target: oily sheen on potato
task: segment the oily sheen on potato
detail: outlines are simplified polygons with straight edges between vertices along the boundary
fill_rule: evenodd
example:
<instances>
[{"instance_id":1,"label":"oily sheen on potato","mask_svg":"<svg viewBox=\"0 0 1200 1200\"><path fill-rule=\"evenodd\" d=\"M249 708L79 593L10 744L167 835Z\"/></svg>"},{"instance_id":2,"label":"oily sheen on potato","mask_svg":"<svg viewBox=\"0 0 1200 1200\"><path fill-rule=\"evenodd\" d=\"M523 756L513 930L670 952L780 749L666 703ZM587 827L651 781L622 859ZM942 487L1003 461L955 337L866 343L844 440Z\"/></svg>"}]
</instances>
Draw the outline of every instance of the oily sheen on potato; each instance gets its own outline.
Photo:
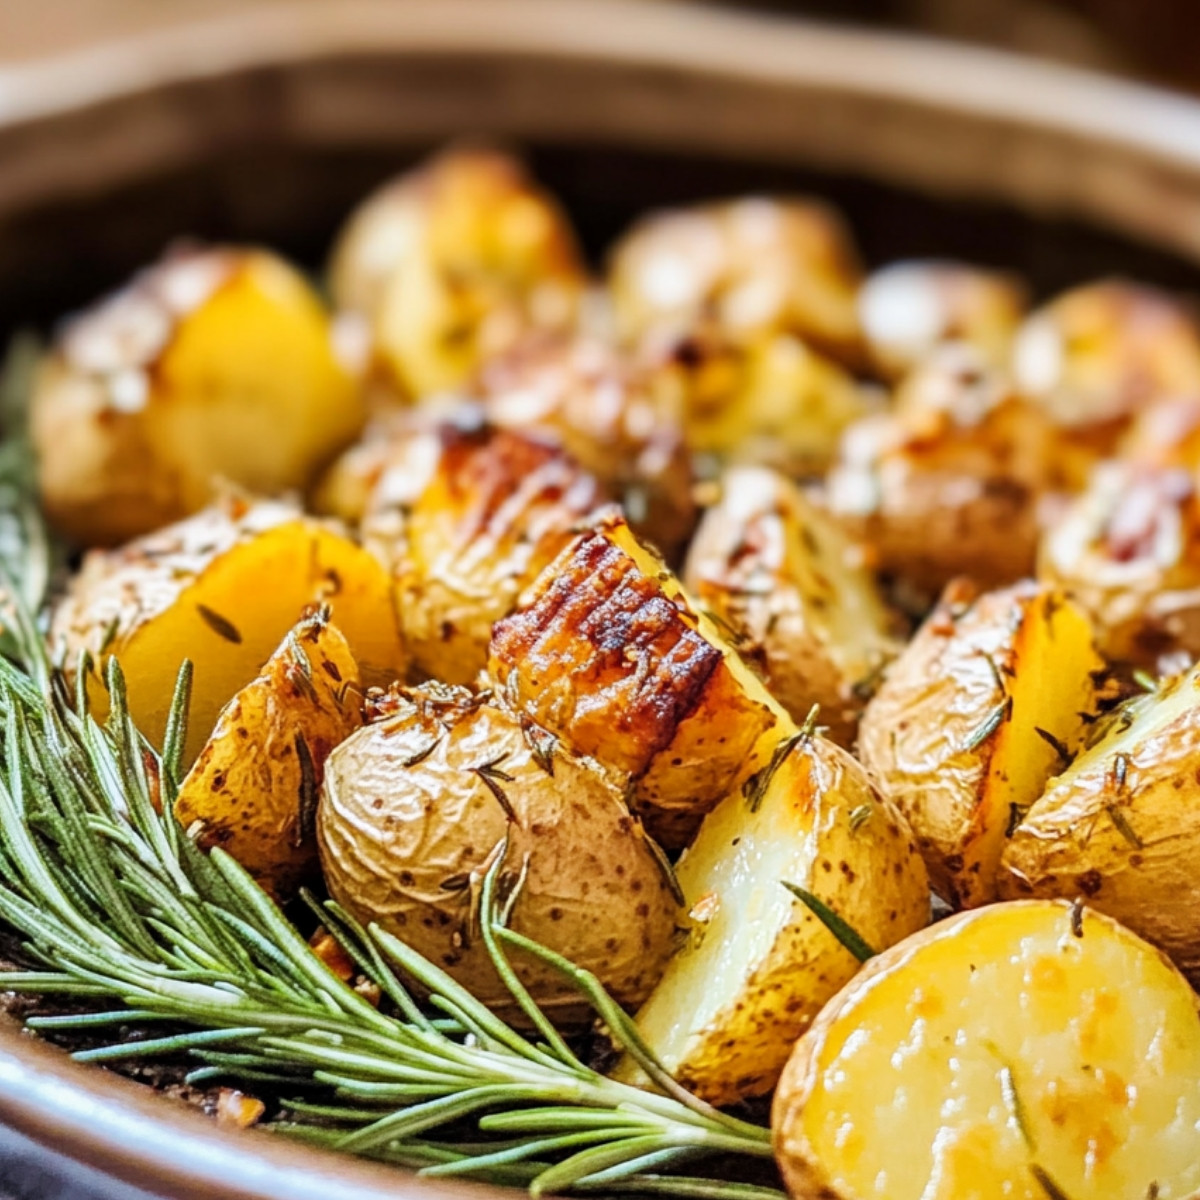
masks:
<instances>
[{"instance_id":1,"label":"oily sheen on potato","mask_svg":"<svg viewBox=\"0 0 1200 1200\"><path fill-rule=\"evenodd\" d=\"M783 741L769 766L711 812L677 866L677 876L690 910L690 934L635 1020L642 1036L670 1072L687 1087L714 1104L727 1104L771 1091L796 1040L829 998L858 971L858 961L784 884L800 885L829 907L874 948L886 947L925 925L929 916L928 880L916 844L903 818L873 789L862 768L846 752L819 735L800 732ZM627 1059L616 1072L625 1079L640 1079L638 1069Z\"/></svg>"},{"instance_id":2,"label":"oily sheen on potato","mask_svg":"<svg viewBox=\"0 0 1200 1200\"><path fill-rule=\"evenodd\" d=\"M997 905L959 915L920 932L874 959L829 1005L796 1047L775 1093L772 1122L777 1159L794 1200L1146 1200L1184 1200L1200 1189L1200 1026L1195 995L1163 955L1109 918L1065 902L1033 901Z\"/></svg>"},{"instance_id":3,"label":"oily sheen on potato","mask_svg":"<svg viewBox=\"0 0 1200 1200\"><path fill-rule=\"evenodd\" d=\"M916 635L889 667L859 726L859 757L885 793L912 825L937 892L956 906L969 907L996 899L996 870L1008 836L1042 791L1049 777L1065 765L1094 706L1094 673L1104 666L1093 645L1091 624L1083 610L1062 591L1028 582L982 595L966 583L952 585Z\"/></svg>"}]
</instances>

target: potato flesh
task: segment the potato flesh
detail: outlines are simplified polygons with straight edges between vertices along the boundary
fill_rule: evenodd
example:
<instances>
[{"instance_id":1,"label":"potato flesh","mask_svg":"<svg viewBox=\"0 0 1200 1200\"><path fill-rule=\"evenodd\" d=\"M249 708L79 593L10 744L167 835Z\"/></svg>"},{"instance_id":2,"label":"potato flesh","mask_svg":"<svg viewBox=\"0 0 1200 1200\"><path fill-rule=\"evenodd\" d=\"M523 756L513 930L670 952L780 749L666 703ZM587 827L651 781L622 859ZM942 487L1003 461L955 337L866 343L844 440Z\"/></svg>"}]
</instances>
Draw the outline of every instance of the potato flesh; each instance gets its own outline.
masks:
<instances>
[{"instance_id":1,"label":"potato flesh","mask_svg":"<svg viewBox=\"0 0 1200 1200\"><path fill-rule=\"evenodd\" d=\"M1038 1166L1072 1200L1190 1196L1200 1184L1200 1028L1192 992L1164 959L1121 927L1089 911L1082 916L1083 937L1074 937L1068 904L1034 903L999 906L953 919L899 945L890 961L851 983L798 1049L775 1102L776 1143L793 1196L891 1200L1045 1200L1047 1191L1031 1168Z\"/></svg>"},{"instance_id":2,"label":"potato flesh","mask_svg":"<svg viewBox=\"0 0 1200 1200\"><path fill-rule=\"evenodd\" d=\"M709 816L678 864L677 875L693 917L692 939L673 957L661 982L637 1016L637 1028L670 1072L687 1086L715 1104L726 1104L771 1090L795 1042L828 999L856 972L859 963L782 884L784 880L812 890L875 947L883 948L926 924L929 911L927 876L911 835L901 817L874 792L861 768L844 751L817 735L797 745L774 773L756 812L741 793L729 796ZM639 1073L627 1059L617 1075L635 1080Z\"/></svg>"}]
</instances>

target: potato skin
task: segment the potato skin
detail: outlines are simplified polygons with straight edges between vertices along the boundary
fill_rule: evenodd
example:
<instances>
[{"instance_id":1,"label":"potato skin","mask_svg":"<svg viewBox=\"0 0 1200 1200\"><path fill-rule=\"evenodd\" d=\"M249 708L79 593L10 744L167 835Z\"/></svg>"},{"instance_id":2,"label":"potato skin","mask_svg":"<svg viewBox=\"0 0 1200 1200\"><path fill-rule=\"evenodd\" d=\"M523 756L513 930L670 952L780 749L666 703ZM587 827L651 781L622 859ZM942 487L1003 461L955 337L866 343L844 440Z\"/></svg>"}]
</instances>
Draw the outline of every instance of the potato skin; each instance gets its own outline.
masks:
<instances>
[{"instance_id":1,"label":"potato skin","mask_svg":"<svg viewBox=\"0 0 1200 1200\"><path fill-rule=\"evenodd\" d=\"M765 468L744 467L728 470L720 480L721 500L707 511L691 545L684 575L685 583L700 603L734 633L739 653L759 670L769 689L797 722L803 722L813 704L820 704L819 721L839 745L851 745L868 691L863 688L899 650L895 618L887 609L857 547L787 479Z\"/></svg>"},{"instance_id":2,"label":"potato skin","mask_svg":"<svg viewBox=\"0 0 1200 1200\"><path fill-rule=\"evenodd\" d=\"M115 545L198 511L212 500L216 478L266 495L309 486L319 469L356 436L365 418L356 380L335 352L329 321L304 277L277 257L258 250L219 248L171 255L69 323L41 367L31 402L31 433L38 453L41 500L48 518L63 534L84 545Z\"/></svg>"},{"instance_id":3,"label":"potato skin","mask_svg":"<svg viewBox=\"0 0 1200 1200\"><path fill-rule=\"evenodd\" d=\"M510 1001L476 932L478 886L501 840L508 836L507 886L525 869L525 877L509 925L593 971L622 1004L640 1003L658 978L671 952L677 901L636 820L623 805L621 783L587 760L575 757L540 730L481 695L431 684L394 693L394 711L356 733L329 757L318 813L318 840L329 893L363 923L375 921L446 970L487 1004L504 1008ZM540 1004L554 1019L568 1022L584 1016L577 993L551 968L514 952L513 965Z\"/></svg>"},{"instance_id":4,"label":"potato skin","mask_svg":"<svg viewBox=\"0 0 1200 1200\"><path fill-rule=\"evenodd\" d=\"M398 451L376 485L364 525L365 540L391 570L398 615L416 670L446 683L472 683L486 663L493 624L514 609L520 591L553 558L605 499L599 485L552 441L484 426L466 429L447 424Z\"/></svg>"},{"instance_id":5,"label":"potato skin","mask_svg":"<svg viewBox=\"0 0 1200 1200\"><path fill-rule=\"evenodd\" d=\"M174 815L187 830L200 823L192 836L203 848L219 845L235 857L278 901L292 898L300 886L319 877L315 830L317 796L330 752L362 725L362 688L357 665L344 636L329 621L328 611L322 608L300 622L266 663L260 676L242 688L223 709L209 740L181 784L174 806Z\"/></svg>"}]
</instances>

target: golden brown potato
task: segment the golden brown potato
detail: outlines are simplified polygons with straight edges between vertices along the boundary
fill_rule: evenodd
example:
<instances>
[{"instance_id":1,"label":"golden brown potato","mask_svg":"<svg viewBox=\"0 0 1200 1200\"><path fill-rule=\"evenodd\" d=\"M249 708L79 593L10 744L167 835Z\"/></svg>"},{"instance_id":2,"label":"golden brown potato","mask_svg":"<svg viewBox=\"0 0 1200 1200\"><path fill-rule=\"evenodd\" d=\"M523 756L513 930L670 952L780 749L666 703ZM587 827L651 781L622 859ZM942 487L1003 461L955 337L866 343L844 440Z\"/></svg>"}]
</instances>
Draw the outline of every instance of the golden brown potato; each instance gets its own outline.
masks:
<instances>
[{"instance_id":1,"label":"golden brown potato","mask_svg":"<svg viewBox=\"0 0 1200 1200\"><path fill-rule=\"evenodd\" d=\"M509 1000L478 934L479 885L503 838L509 838L502 887L509 892L523 876L508 925L593 971L621 1004L640 1003L658 978L671 952L677 904L666 871L622 801L621 782L559 744L549 734L483 696L433 683L391 696L391 712L342 743L328 760L318 813L319 850L330 895L364 924L375 921L447 971L486 1004L504 1008ZM587 1018L577 993L551 966L513 951L513 965L540 1005L559 1022Z\"/></svg>"},{"instance_id":2,"label":"golden brown potato","mask_svg":"<svg viewBox=\"0 0 1200 1200\"><path fill-rule=\"evenodd\" d=\"M692 543L684 576L685 584L703 607L729 629L742 656L759 669L770 691L799 723L814 704L820 704L820 719L835 742L850 745L873 678L900 649L895 620L882 599L858 547L792 483L768 468L744 467L729 469L720 480L721 499L707 511Z\"/></svg>"},{"instance_id":3,"label":"golden brown potato","mask_svg":"<svg viewBox=\"0 0 1200 1200\"><path fill-rule=\"evenodd\" d=\"M464 383L485 360L509 347L528 330L561 330L572 326L586 278L569 224L557 205L529 179L518 161L492 150L451 150L379 188L352 214L336 245L330 269L331 290L339 308L362 316L370 324L378 365L402 397L416 397Z\"/></svg>"},{"instance_id":4,"label":"golden brown potato","mask_svg":"<svg viewBox=\"0 0 1200 1200\"><path fill-rule=\"evenodd\" d=\"M634 529L670 556L677 553L692 531L696 518L690 458L675 415L663 401L655 375L634 366L598 337L585 337L527 340L512 353L486 363L474 389L490 422L518 433L534 432L554 436L571 456L621 502Z\"/></svg>"},{"instance_id":5,"label":"golden brown potato","mask_svg":"<svg viewBox=\"0 0 1200 1200\"><path fill-rule=\"evenodd\" d=\"M447 424L398 446L374 490L363 529L369 545L391 566L400 621L415 668L445 683L472 683L486 662L493 623L513 610L521 590L557 554L604 499L597 482L549 440L481 426L470 429Z\"/></svg>"},{"instance_id":6,"label":"golden brown potato","mask_svg":"<svg viewBox=\"0 0 1200 1200\"><path fill-rule=\"evenodd\" d=\"M1002 367L1007 363L1012 341L1026 308L1026 290L1013 276L954 261L916 260L891 263L869 275L858 295L858 314L864 340L873 365L884 377L897 380L919 365L932 350L947 342L968 342L989 366Z\"/></svg>"},{"instance_id":7,"label":"golden brown potato","mask_svg":"<svg viewBox=\"0 0 1200 1200\"><path fill-rule=\"evenodd\" d=\"M1063 766L1084 732L1085 718L1094 711L1095 673L1104 667L1093 645L1091 624L1085 612L1059 589L1027 583L981 596L966 583L953 584L909 645L886 669L882 683L863 714L859 732L859 758L913 828L937 893L958 907L972 907L995 899L997 867L1008 836L1042 791L1049 776Z\"/></svg>"},{"instance_id":8,"label":"golden brown potato","mask_svg":"<svg viewBox=\"0 0 1200 1200\"><path fill-rule=\"evenodd\" d=\"M875 959L831 1002L796 1047L776 1093L771 1119L777 1158L793 1200L1107 1200L1111 1198L1185 1200L1200 1188L1200 1036L1195 996L1163 956L1109 918L1062 903L1029 902L996 906L957 916L916 934Z\"/></svg>"},{"instance_id":9,"label":"golden brown potato","mask_svg":"<svg viewBox=\"0 0 1200 1200\"><path fill-rule=\"evenodd\" d=\"M863 769L848 754L820 736L800 734L786 741L773 770L767 767L745 794L730 795L710 814L676 869L690 911L691 933L637 1017L638 1030L673 1076L695 1093L719 1106L771 1091L796 1040L834 993L857 972L859 962L783 883L808 889L876 950L890 945L928 923L930 906L926 872L906 822L872 788ZM617 1069L617 1077L638 1081L641 1075L629 1059Z\"/></svg>"},{"instance_id":10,"label":"golden brown potato","mask_svg":"<svg viewBox=\"0 0 1200 1200\"><path fill-rule=\"evenodd\" d=\"M1134 699L1096 726L1088 744L1024 815L1004 850L999 877L999 894L1005 897L1085 895L1093 906L1119 920L1169 954L1194 981L1200 981L1200 881L1194 866L1200 839L1200 667L1161 683L1158 692Z\"/></svg>"},{"instance_id":11,"label":"golden brown potato","mask_svg":"<svg viewBox=\"0 0 1200 1200\"><path fill-rule=\"evenodd\" d=\"M184 766L190 766L204 746L222 708L260 669L311 602L327 602L359 665L364 685L384 685L405 674L404 654L397 629L387 573L371 555L333 528L307 517L289 505L229 499L180 523L112 551L91 553L52 616L50 638L71 669L86 650L96 664L88 683L91 701L100 715L107 711L107 695L102 683L104 659L117 655L128 683L130 710L137 725L156 746L161 746L179 665L187 658L195 664Z\"/></svg>"},{"instance_id":12,"label":"golden brown potato","mask_svg":"<svg viewBox=\"0 0 1200 1200\"><path fill-rule=\"evenodd\" d=\"M1110 448L1133 415L1149 403L1162 398L1200 391L1200 334L1193 319L1181 304L1159 290L1111 279L1070 290L1026 318L1014 344L1013 367L1016 384L1021 393L1045 407L1059 425L1107 439Z\"/></svg>"},{"instance_id":13,"label":"golden brown potato","mask_svg":"<svg viewBox=\"0 0 1200 1200\"><path fill-rule=\"evenodd\" d=\"M198 843L206 848L220 844L278 900L290 899L301 885L319 878L315 830L317 799L328 754L362 725L362 688L358 668L344 636L329 621L328 609L317 609L290 631L258 676L239 691L222 710L210 738L183 781L174 806L174 815Z\"/></svg>"},{"instance_id":14,"label":"golden brown potato","mask_svg":"<svg viewBox=\"0 0 1200 1200\"><path fill-rule=\"evenodd\" d=\"M1070 591L1094 615L1102 650L1109 657L1152 667L1163 655L1182 652L1193 657L1200 653L1200 500L1193 471L1111 461L1095 469L1089 489L1077 498L1044 534L1039 555L1038 576Z\"/></svg>"},{"instance_id":15,"label":"golden brown potato","mask_svg":"<svg viewBox=\"0 0 1200 1200\"><path fill-rule=\"evenodd\" d=\"M619 514L611 513L594 529L576 536L523 594L517 610L494 626L488 662L488 675L505 689L511 704L562 739L572 749L635 778L632 802L654 836L670 847L684 846L706 813L762 765L775 740L772 730L792 728L790 718L743 662L709 616L691 600L661 561L638 543Z\"/></svg>"},{"instance_id":16,"label":"golden brown potato","mask_svg":"<svg viewBox=\"0 0 1200 1200\"><path fill-rule=\"evenodd\" d=\"M612 255L609 279L618 333L631 342L654 330L687 334L700 320L712 317L722 331L740 343L770 332L790 333L834 354L853 357L859 347L855 300L861 274L851 237L836 212L813 200L749 197L654 214L641 220L619 241Z\"/></svg>"},{"instance_id":17,"label":"golden brown potato","mask_svg":"<svg viewBox=\"0 0 1200 1200\"><path fill-rule=\"evenodd\" d=\"M137 276L130 285L68 323L41 369L31 402L31 431L38 455L42 504L50 521L69 538L86 545L114 545L196 512L213 499L215 482L225 480L264 495L308 487L321 467L356 436L365 418L357 383L335 352L329 321L309 283L286 263L263 251L225 248L174 254Z\"/></svg>"}]
</instances>

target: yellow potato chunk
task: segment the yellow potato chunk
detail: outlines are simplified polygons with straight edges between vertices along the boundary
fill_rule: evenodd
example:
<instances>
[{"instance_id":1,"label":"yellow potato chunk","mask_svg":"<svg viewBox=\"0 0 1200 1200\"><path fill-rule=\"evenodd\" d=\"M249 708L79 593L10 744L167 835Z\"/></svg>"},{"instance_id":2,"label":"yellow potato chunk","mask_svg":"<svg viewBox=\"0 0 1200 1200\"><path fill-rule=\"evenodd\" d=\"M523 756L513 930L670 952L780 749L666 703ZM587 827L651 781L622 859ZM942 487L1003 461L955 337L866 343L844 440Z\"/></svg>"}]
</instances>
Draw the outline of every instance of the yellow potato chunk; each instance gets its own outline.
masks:
<instances>
[{"instance_id":1,"label":"yellow potato chunk","mask_svg":"<svg viewBox=\"0 0 1200 1200\"><path fill-rule=\"evenodd\" d=\"M956 906L971 907L996 899L996 871L1009 835L1044 788L1048 778L1062 768L1081 739L1095 704L1095 673L1104 667L1094 647L1091 623L1083 610L1058 589L1027 583L981 596L967 585L953 585L904 651L886 668L881 685L864 712L859 731L859 756L884 793L912 825L937 893Z\"/></svg>"},{"instance_id":2,"label":"yellow potato chunk","mask_svg":"<svg viewBox=\"0 0 1200 1200\"><path fill-rule=\"evenodd\" d=\"M335 352L330 323L315 293L300 274L275 256L259 250L215 249L171 256L136 277L130 286L71 321L43 364L31 403L31 431L38 454L40 497L49 520L68 537L85 545L114 545L196 512L212 500L216 483L223 480L265 495L309 486L320 469L359 433L365 417L357 383Z\"/></svg>"},{"instance_id":3,"label":"yellow potato chunk","mask_svg":"<svg viewBox=\"0 0 1200 1200\"><path fill-rule=\"evenodd\" d=\"M876 950L890 945L928 923L929 897L926 872L907 824L872 788L863 769L847 753L818 735L798 734L782 744L779 756L742 792L729 796L711 813L678 864L677 875L690 909L691 933L636 1019L640 1033L671 1073L689 1089L718 1105L771 1091L796 1040L830 998L858 969L858 960L783 883L796 884L815 895ZM619 1078L638 1080L638 1070L628 1059L617 1069Z\"/></svg>"},{"instance_id":4,"label":"yellow potato chunk","mask_svg":"<svg viewBox=\"0 0 1200 1200\"><path fill-rule=\"evenodd\" d=\"M635 779L631 802L655 837L670 847L684 846L706 812L762 765L773 744L770 730L791 727L791 719L659 559L638 543L621 516L613 513L573 540L527 589L517 610L494 626L487 670L515 706L563 740L569 747Z\"/></svg>"},{"instance_id":5,"label":"yellow potato chunk","mask_svg":"<svg viewBox=\"0 0 1200 1200\"><path fill-rule=\"evenodd\" d=\"M776 1154L794 1200L1109 1200L1184 1200L1200 1189L1200 1028L1194 995L1164 956L1107 917L1060 902L1026 902L995 906L949 919L915 935L879 956L835 998L797 1045L776 1093L772 1116Z\"/></svg>"},{"instance_id":6,"label":"yellow potato chunk","mask_svg":"<svg viewBox=\"0 0 1200 1200\"><path fill-rule=\"evenodd\" d=\"M404 674L404 654L397 629L387 573L373 556L333 528L305 516L286 504L227 500L187 520L109 552L93 551L53 614L50 637L71 668L85 650L96 663L88 682L91 702L102 716L109 703L102 681L104 659L117 655L126 677L132 718L155 746L162 743L177 673L185 658L195 663L184 765L190 766L206 743L223 706L251 681L310 603L328 603L358 663L364 685L385 685Z\"/></svg>"},{"instance_id":7,"label":"yellow potato chunk","mask_svg":"<svg viewBox=\"0 0 1200 1200\"><path fill-rule=\"evenodd\" d=\"M1136 698L1093 727L1088 742L1067 769L1053 779L1016 827L1001 859L998 888L1001 897L1087 897L1089 904L1119 920L1166 952L1194 981L1200 981L1200 884L1195 867L1200 828L1200 667L1163 682L1156 693Z\"/></svg>"},{"instance_id":8,"label":"yellow potato chunk","mask_svg":"<svg viewBox=\"0 0 1200 1200\"><path fill-rule=\"evenodd\" d=\"M446 970L487 1005L513 1008L478 933L479 887L503 839L508 838L501 899L519 887L508 925L593 971L620 1003L639 1004L656 982L671 952L677 905L667 871L623 803L621 781L569 751L528 720L464 689L431 684L393 693L380 706L379 718L338 747L328 760L317 820L321 859L330 894L363 923L376 922ZM513 951L512 965L542 1007L557 1021L587 1020L590 1014L571 985L542 961Z\"/></svg>"},{"instance_id":9,"label":"yellow potato chunk","mask_svg":"<svg viewBox=\"0 0 1200 1200\"><path fill-rule=\"evenodd\" d=\"M572 326L586 278L569 224L555 203L530 180L518 162L497 152L461 150L446 152L370 195L350 218L336 245L330 271L331 290L338 307L365 318L372 332L379 368L402 397L419 397L466 382L483 362L511 346L529 330L562 330Z\"/></svg>"},{"instance_id":10,"label":"yellow potato chunk","mask_svg":"<svg viewBox=\"0 0 1200 1200\"><path fill-rule=\"evenodd\" d=\"M328 610L320 609L300 622L286 637L265 665L261 674L240 690L222 710L212 734L181 785L173 810L176 817L202 847L222 846L278 900L290 899L301 886L319 877L315 831L318 792L330 752L362 724L362 688L358 668L345 638L328 620Z\"/></svg>"},{"instance_id":11,"label":"yellow potato chunk","mask_svg":"<svg viewBox=\"0 0 1200 1200\"><path fill-rule=\"evenodd\" d=\"M802 491L778 473L759 467L730 468L720 479L721 499L705 515L690 548L683 579L699 604L730 630L740 654L759 669L769 689L796 721L803 721L813 704L820 704L820 721L839 744L851 744L871 680L899 650L894 621L860 552L829 517L806 499Z\"/></svg>"}]
</instances>

